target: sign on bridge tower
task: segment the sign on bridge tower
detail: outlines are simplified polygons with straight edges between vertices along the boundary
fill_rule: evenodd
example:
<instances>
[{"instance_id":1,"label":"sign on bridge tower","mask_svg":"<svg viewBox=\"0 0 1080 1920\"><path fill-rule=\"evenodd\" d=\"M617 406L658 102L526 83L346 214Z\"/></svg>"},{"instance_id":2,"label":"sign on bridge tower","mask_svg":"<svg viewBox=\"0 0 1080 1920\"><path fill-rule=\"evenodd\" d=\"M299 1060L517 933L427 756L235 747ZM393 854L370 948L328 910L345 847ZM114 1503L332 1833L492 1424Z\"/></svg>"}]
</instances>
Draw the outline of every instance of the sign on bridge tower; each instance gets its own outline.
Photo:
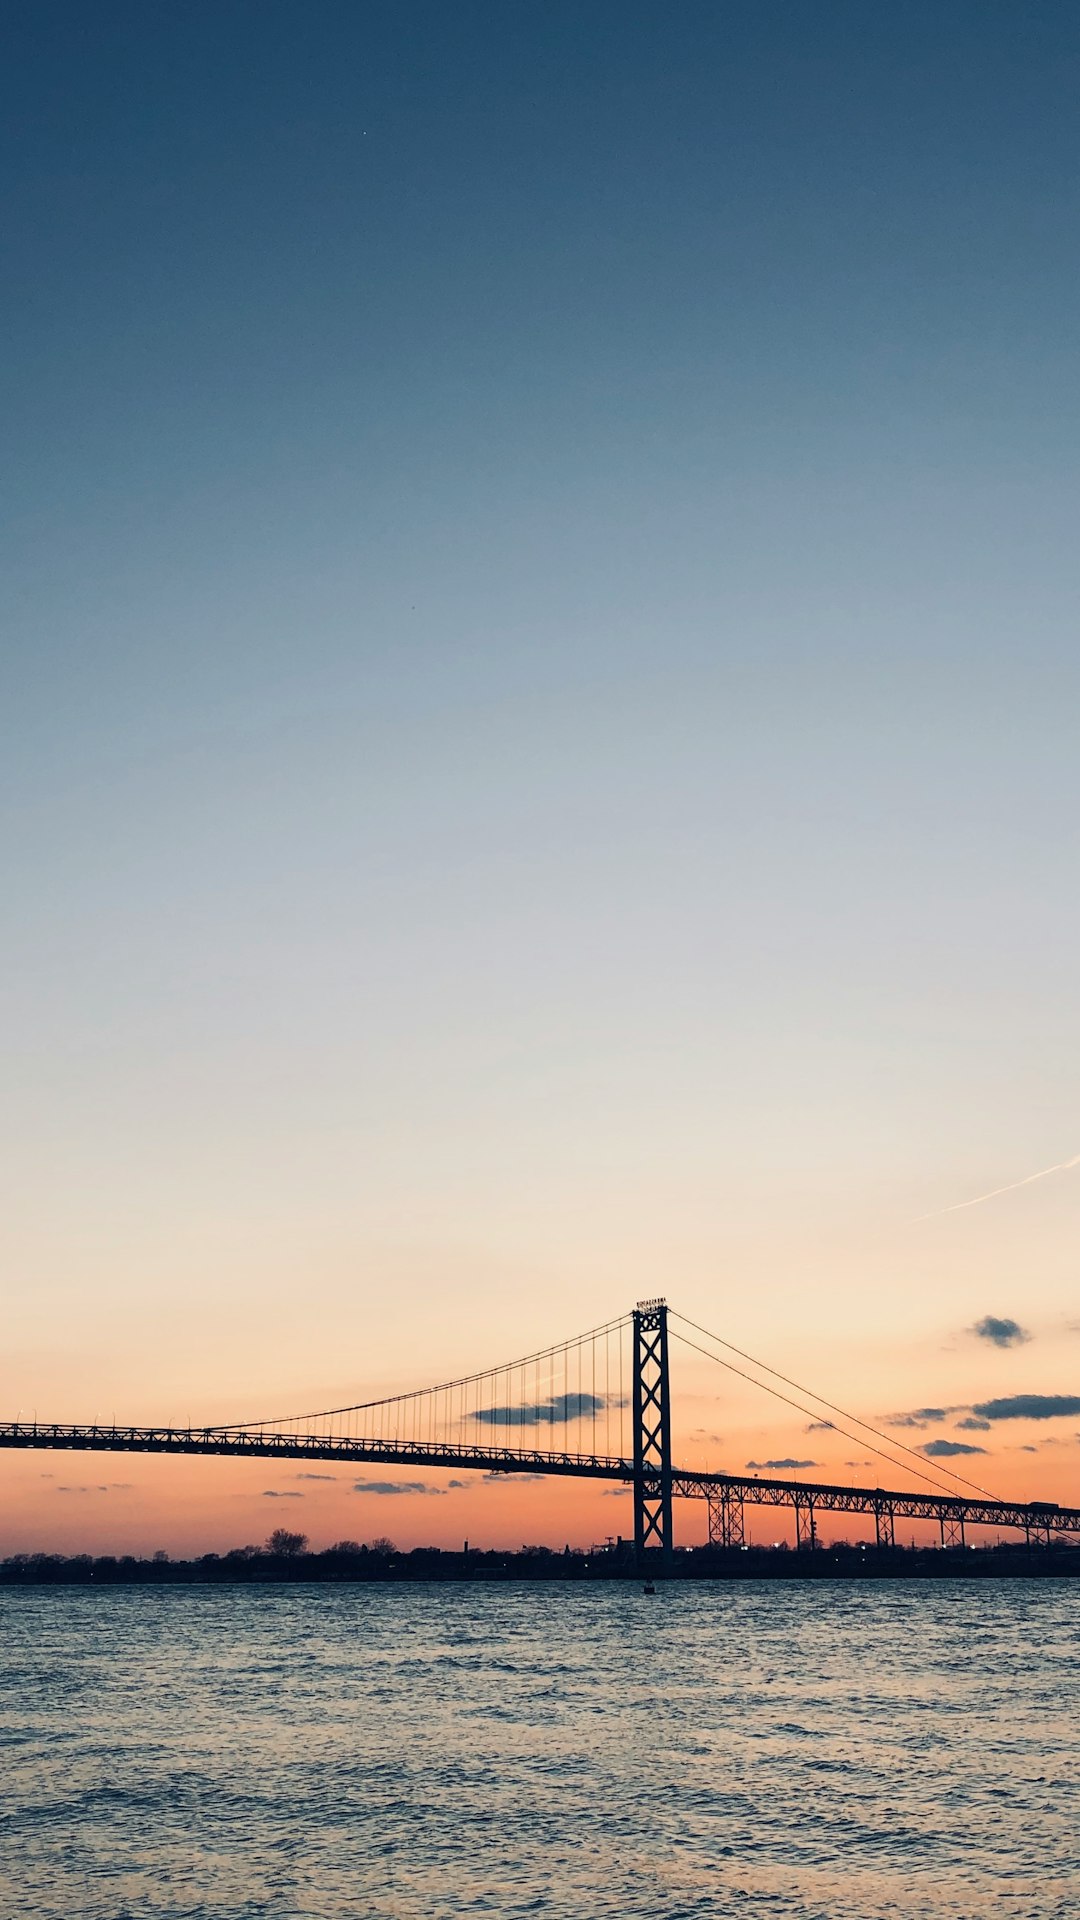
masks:
<instances>
[{"instance_id":1,"label":"sign on bridge tower","mask_svg":"<svg viewBox=\"0 0 1080 1920\"><path fill-rule=\"evenodd\" d=\"M672 1474L667 1302L660 1298L639 1302L633 1313L633 1405L635 1554L640 1567L647 1549L660 1549L665 1567L670 1564L672 1548Z\"/></svg>"}]
</instances>

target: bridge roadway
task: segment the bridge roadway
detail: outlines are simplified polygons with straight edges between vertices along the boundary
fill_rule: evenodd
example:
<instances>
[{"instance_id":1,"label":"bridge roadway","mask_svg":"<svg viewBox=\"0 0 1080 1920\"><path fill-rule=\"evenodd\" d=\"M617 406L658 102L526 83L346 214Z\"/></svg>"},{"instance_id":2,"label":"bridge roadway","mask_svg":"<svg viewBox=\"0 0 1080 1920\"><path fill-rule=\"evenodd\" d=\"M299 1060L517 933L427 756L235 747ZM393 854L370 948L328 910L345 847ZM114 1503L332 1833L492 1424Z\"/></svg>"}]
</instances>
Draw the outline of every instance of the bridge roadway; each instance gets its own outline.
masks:
<instances>
[{"instance_id":1,"label":"bridge roadway","mask_svg":"<svg viewBox=\"0 0 1080 1920\"><path fill-rule=\"evenodd\" d=\"M633 1483L634 1462L619 1457L498 1447L452 1446L246 1429L54 1424L15 1422L0 1425L0 1448L336 1461L351 1465L388 1464L418 1467L550 1475ZM1053 1534L1080 1536L1080 1510L1045 1502L1023 1503L919 1492L672 1469L672 1496L706 1499L711 1503L794 1508L804 1545L803 1526L809 1520L811 1540L816 1512L860 1513L874 1515L879 1537L891 1538L896 1519L932 1520L961 1541L965 1525L1015 1529L1047 1539ZM644 1477L651 1483L658 1479L648 1468Z\"/></svg>"}]
</instances>

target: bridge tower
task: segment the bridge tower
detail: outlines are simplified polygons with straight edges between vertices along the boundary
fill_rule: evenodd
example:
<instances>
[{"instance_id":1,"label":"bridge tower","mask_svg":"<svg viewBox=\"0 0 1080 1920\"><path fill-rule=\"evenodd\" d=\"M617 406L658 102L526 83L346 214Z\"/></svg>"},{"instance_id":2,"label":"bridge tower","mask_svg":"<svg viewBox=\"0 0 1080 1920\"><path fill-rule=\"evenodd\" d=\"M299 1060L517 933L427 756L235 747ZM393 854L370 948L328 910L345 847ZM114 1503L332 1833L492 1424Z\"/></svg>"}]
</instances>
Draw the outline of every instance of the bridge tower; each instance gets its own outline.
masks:
<instances>
[{"instance_id":1,"label":"bridge tower","mask_svg":"<svg viewBox=\"0 0 1080 1920\"><path fill-rule=\"evenodd\" d=\"M633 1411L635 1555L639 1569L643 1567L647 1549L659 1549L665 1569L670 1566L672 1551L672 1478L667 1306L663 1298L640 1301L633 1313Z\"/></svg>"}]
</instances>

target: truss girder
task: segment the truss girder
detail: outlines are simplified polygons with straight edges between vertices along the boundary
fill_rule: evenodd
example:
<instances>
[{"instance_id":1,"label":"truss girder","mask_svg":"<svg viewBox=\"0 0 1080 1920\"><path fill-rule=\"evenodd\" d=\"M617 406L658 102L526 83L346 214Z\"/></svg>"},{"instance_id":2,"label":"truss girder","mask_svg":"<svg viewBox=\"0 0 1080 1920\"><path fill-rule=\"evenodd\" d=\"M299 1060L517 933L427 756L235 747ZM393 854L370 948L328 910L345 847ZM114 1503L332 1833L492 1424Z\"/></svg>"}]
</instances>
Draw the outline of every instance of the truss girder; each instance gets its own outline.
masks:
<instances>
[{"instance_id":1,"label":"truss girder","mask_svg":"<svg viewBox=\"0 0 1080 1920\"><path fill-rule=\"evenodd\" d=\"M814 1508L815 1513L828 1512L881 1514L883 1528L900 1519L920 1519L958 1524L1017 1529L1027 1533L1080 1533L1080 1509L1060 1507L1052 1503L1023 1503L871 1488L840 1487L828 1484L699 1473L677 1469L673 1473L673 1494L679 1498L714 1498L723 1485L750 1506Z\"/></svg>"},{"instance_id":2,"label":"truss girder","mask_svg":"<svg viewBox=\"0 0 1080 1920\"><path fill-rule=\"evenodd\" d=\"M12 1422L0 1425L0 1448L300 1459L541 1473L634 1485L636 1462L613 1456L492 1447L435 1447L416 1442L386 1442L377 1438L343 1439L329 1434L137 1425ZM1032 1541L1048 1542L1055 1536L1080 1536L1080 1508L1065 1508L1049 1502L1009 1502L912 1492L704 1473L672 1467L669 1495L742 1507L792 1507L811 1496L815 1513L864 1513L879 1518L883 1537L901 1519L1016 1530ZM664 1501L665 1476L659 1467L642 1470L644 1496L652 1503Z\"/></svg>"},{"instance_id":3,"label":"truss girder","mask_svg":"<svg viewBox=\"0 0 1080 1920\"><path fill-rule=\"evenodd\" d=\"M483 1446L446 1447L421 1443L256 1430L182 1429L163 1427L119 1427L13 1423L0 1428L0 1446L127 1453L135 1452L243 1457L332 1460L355 1464L375 1463L549 1474L630 1482L634 1476L631 1462L616 1457Z\"/></svg>"}]
</instances>

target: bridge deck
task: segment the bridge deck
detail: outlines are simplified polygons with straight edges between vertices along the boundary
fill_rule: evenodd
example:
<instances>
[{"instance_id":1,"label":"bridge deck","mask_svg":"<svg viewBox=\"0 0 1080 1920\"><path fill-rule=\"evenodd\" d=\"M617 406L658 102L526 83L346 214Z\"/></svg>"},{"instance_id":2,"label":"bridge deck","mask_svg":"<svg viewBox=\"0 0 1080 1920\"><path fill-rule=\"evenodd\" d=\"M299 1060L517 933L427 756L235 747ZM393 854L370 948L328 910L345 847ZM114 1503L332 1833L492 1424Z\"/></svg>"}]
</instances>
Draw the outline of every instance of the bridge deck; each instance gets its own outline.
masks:
<instances>
[{"instance_id":1,"label":"bridge deck","mask_svg":"<svg viewBox=\"0 0 1080 1920\"><path fill-rule=\"evenodd\" d=\"M336 1461L351 1465L386 1464L494 1472L539 1474L632 1483L634 1463L626 1458L498 1447L463 1447L242 1429L179 1429L170 1427L75 1425L15 1422L0 1425L0 1448ZM674 1468L671 1491L676 1498L715 1498L723 1493L750 1506L793 1507L802 1511L887 1514L894 1519L924 1519L990 1527L1080 1534L1080 1510L1045 1502L1022 1503L902 1490L840 1486L824 1483L697 1472Z\"/></svg>"}]
</instances>

